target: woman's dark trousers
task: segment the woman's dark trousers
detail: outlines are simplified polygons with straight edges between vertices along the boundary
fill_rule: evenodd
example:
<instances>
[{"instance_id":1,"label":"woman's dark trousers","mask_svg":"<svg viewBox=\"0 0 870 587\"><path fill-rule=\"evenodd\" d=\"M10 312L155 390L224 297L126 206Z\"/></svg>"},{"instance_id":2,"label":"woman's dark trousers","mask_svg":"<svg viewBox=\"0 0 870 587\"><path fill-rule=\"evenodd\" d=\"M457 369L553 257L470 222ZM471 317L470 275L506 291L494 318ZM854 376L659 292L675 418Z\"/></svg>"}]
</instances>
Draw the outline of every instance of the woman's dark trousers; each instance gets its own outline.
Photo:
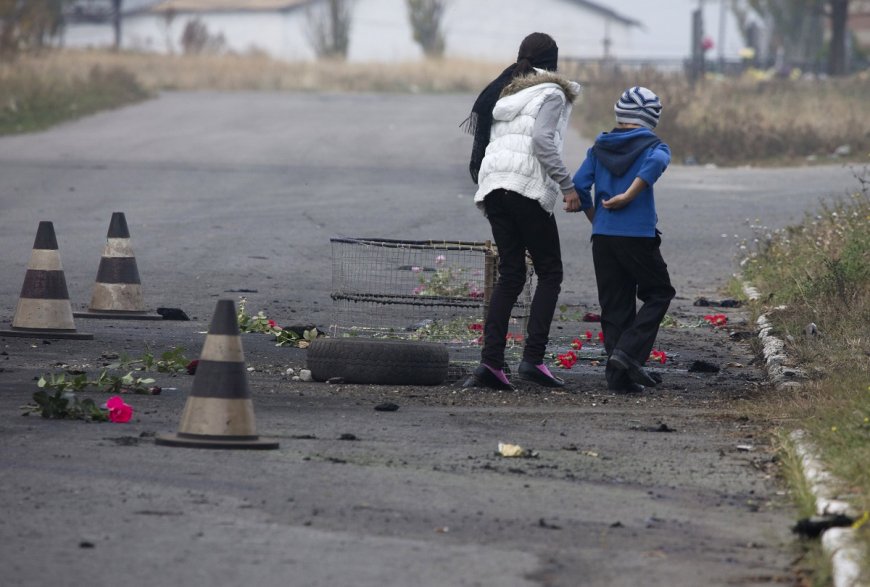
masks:
<instances>
[{"instance_id":1,"label":"woman's dark trousers","mask_svg":"<svg viewBox=\"0 0 870 587\"><path fill-rule=\"evenodd\" d=\"M484 329L484 345L481 356L482 362L497 370L503 368L506 337L513 308L525 284L527 276L526 251L530 254L537 279L537 284L531 306L523 355L523 360L537 365L543 361L563 276L560 243L555 217L544 210L537 201L507 190L495 190L486 196L484 203L486 212L498 250L499 260L498 264L499 276L492 294Z\"/></svg>"}]
</instances>

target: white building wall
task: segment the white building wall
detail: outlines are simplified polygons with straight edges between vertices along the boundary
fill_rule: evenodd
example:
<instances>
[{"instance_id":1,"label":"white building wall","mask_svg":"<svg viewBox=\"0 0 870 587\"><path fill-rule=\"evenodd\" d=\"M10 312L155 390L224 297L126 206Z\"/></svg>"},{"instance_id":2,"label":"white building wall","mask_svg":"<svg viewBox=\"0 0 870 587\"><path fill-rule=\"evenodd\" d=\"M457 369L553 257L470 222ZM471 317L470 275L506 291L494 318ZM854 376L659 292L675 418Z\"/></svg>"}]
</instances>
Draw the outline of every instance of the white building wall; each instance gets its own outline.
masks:
<instances>
[{"instance_id":1,"label":"white building wall","mask_svg":"<svg viewBox=\"0 0 870 587\"><path fill-rule=\"evenodd\" d=\"M605 34L605 18L566 0L537 0L533 3L525 0L450 0L444 19L447 57L491 61L507 63L513 60L523 36L538 31L550 33L559 44L561 57L603 57L603 41ZM212 35L223 33L228 49L234 52L262 51L276 58L286 60L309 60L315 57L309 38L310 24L305 8L283 12L246 12L178 14L169 22L161 15L143 13L126 16L123 25L123 44L126 49L174 53L182 52L180 40L186 23L199 17ZM355 0L348 60L358 62L416 61L423 57L423 51L413 39L405 0ZM112 44L111 26L74 25L67 28L66 46L104 46ZM629 46L629 28L615 21L610 23L611 54L619 57L621 48Z\"/></svg>"},{"instance_id":2,"label":"white building wall","mask_svg":"<svg viewBox=\"0 0 870 587\"><path fill-rule=\"evenodd\" d=\"M211 36L223 34L227 49L235 53L264 52L274 57L289 60L311 60L314 56L303 25L306 21L294 13L227 12L202 14L178 14L169 22L160 15L140 14L127 17L124 22L124 47L128 49L152 51L163 53L178 53L182 51L181 38L188 23L197 18L201 20Z\"/></svg>"},{"instance_id":3,"label":"white building wall","mask_svg":"<svg viewBox=\"0 0 870 587\"><path fill-rule=\"evenodd\" d=\"M414 61L423 58L422 48L413 40L413 32L408 17L406 0L355 0L353 10L351 36L348 60L360 62L379 62Z\"/></svg>"}]
</instances>

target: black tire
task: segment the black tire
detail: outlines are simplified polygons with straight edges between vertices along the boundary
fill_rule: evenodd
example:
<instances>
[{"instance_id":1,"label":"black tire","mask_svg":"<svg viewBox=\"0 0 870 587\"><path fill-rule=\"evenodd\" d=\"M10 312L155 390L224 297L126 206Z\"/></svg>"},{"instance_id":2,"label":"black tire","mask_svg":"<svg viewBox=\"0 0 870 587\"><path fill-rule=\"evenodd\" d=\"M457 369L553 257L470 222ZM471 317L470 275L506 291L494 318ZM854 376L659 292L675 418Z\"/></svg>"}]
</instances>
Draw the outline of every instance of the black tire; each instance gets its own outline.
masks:
<instances>
[{"instance_id":1,"label":"black tire","mask_svg":"<svg viewBox=\"0 0 870 587\"><path fill-rule=\"evenodd\" d=\"M315 381L324 381L338 377L349 383L400 385L439 385L447 378L449 358L446 346L440 344L430 343L359 338L324 338L313 340L307 351L307 366Z\"/></svg>"}]
</instances>

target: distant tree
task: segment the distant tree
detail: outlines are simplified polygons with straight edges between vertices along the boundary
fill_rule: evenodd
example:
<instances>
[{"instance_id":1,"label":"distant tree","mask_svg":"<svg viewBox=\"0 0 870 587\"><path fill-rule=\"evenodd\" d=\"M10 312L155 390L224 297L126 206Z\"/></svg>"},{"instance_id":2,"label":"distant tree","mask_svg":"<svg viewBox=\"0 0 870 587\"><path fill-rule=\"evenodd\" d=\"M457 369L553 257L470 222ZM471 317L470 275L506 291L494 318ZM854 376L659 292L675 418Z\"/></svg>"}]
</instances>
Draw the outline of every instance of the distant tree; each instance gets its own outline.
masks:
<instances>
[{"instance_id":1,"label":"distant tree","mask_svg":"<svg viewBox=\"0 0 870 587\"><path fill-rule=\"evenodd\" d=\"M346 58L348 54L352 16L351 0L326 0L318 7L308 7L307 16L309 27L309 40L318 58Z\"/></svg>"},{"instance_id":2,"label":"distant tree","mask_svg":"<svg viewBox=\"0 0 870 587\"><path fill-rule=\"evenodd\" d=\"M163 21L165 32L165 41L168 54L174 54L174 46L172 34L172 28L176 14L176 10L171 6L163 12Z\"/></svg>"},{"instance_id":3,"label":"distant tree","mask_svg":"<svg viewBox=\"0 0 870 587\"><path fill-rule=\"evenodd\" d=\"M442 57L445 50L445 38L443 28L443 18L447 0L406 0L409 18L413 33L414 40L422 47L424 54L428 57Z\"/></svg>"},{"instance_id":4,"label":"distant tree","mask_svg":"<svg viewBox=\"0 0 870 587\"><path fill-rule=\"evenodd\" d=\"M827 48L828 58L828 72L833 75L840 75L846 72L847 53L846 40L848 33L848 10L849 0L732 0L732 10L745 37L748 31L749 13L753 13L771 29L770 41L772 51L782 50L787 61L796 64L804 64L821 61ZM830 18L830 27L831 33L829 47L825 46L825 17Z\"/></svg>"},{"instance_id":5,"label":"distant tree","mask_svg":"<svg viewBox=\"0 0 870 587\"><path fill-rule=\"evenodd\" d=\"M8 58L15 55L20 51L40 48L48 44L50 40L59 36L63 29L63 6L69 0L0 0L0 57Z\"/></svg>"},{"instance_id":6,"label":"distant tree","mask_svg":"<svg viewBox=\"0 0 870 587\"><path fill-rule=\"evenodd\" d=\"M182 49L185 54L201 54L205 53L216 54L223 52L226 46L226 39L222 33L214 35L210 34L206 25L200 18L194 18L186 23L181 38L181 43Z\"/></svg>"}]
</instances>

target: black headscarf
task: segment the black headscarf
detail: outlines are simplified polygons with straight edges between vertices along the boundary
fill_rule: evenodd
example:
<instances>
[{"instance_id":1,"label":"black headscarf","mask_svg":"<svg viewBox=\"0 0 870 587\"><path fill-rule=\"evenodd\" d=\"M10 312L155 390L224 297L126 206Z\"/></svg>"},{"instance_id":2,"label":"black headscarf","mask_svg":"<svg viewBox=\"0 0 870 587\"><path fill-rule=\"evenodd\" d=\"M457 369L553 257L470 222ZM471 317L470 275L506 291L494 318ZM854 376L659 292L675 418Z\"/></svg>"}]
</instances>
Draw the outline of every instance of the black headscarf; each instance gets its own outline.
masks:
<instances>
[{"instance_id":1,"label":"black headscarf","mask_svg":"<svg viewBox=\"0 0 870 587\"><path fill-rule=\"evenodd\" d=\"M469 170L473 181L477 183L479 169L489 142L492 123L492 111L504 88L513 78L532 73L535 68L557 71L558 48L554 40L548 34L535 32L527 36L520 45L516 62L508 67L481 92L474 104L470 116L460 125L470 134L474 136Z\"/></svg>"}]
</instances>

